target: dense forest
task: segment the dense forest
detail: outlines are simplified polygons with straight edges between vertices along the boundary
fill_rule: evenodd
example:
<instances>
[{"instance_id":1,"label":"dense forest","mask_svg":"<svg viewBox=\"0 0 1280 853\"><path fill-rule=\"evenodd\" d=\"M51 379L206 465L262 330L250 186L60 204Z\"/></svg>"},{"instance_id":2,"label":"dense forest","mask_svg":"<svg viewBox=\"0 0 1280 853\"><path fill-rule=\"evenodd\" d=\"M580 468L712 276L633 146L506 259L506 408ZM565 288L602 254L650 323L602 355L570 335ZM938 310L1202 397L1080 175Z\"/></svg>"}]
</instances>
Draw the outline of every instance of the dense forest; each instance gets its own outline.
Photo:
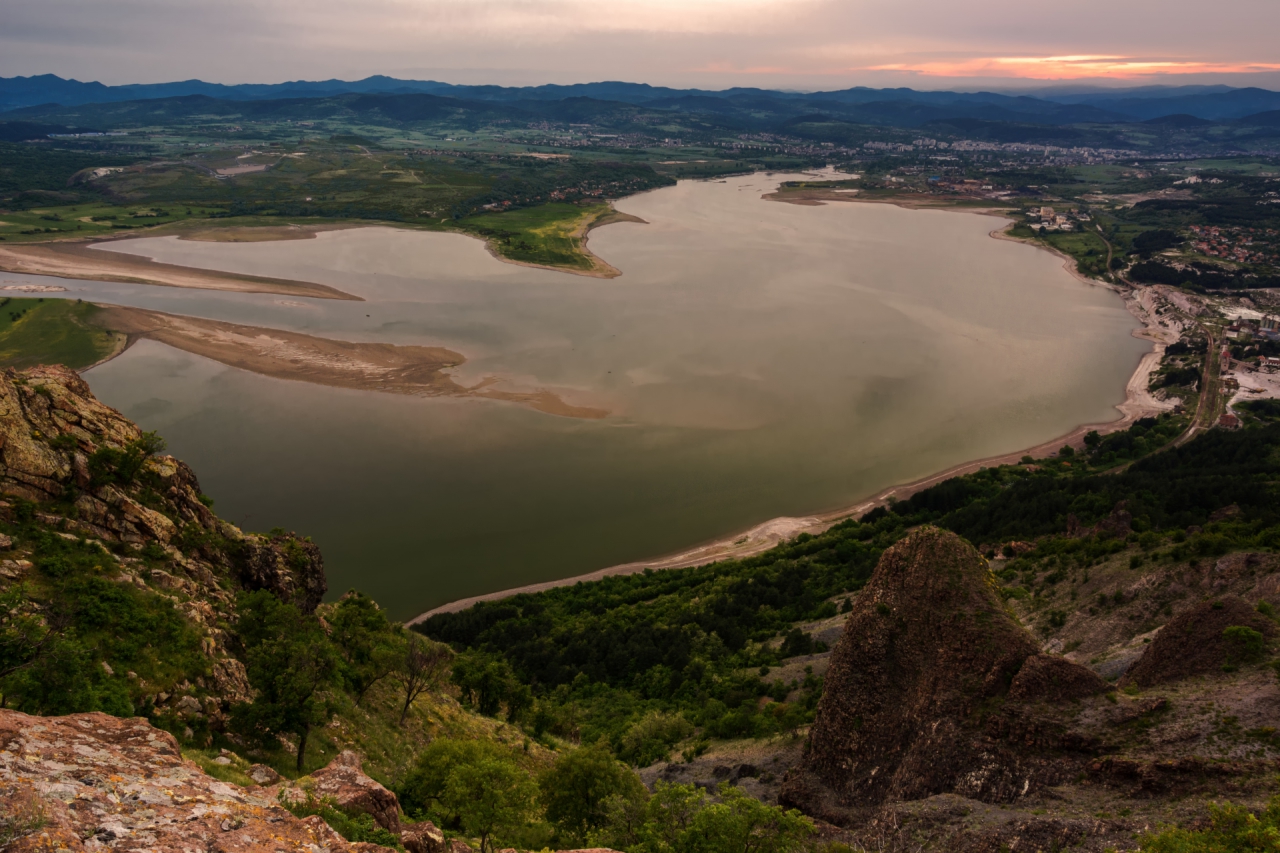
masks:
<instances>
[{"instance_id":1,"label":"dense forest","mask_svg":"<svg viewBox=\"0 0 1280 853\"><path fill-rule=\"evenodd\" d=\"M1064 448L1056 457L989 469L947 481L813 536L805 535L757 557L677 571L648 572L523 595L435 616L415 628L459 651L454 679L479 711L519 719L538 737L547 732L593 742L605 736L622 759L642 765L664 757L699 726L703 737L750 737L790 730L809 720L821 687L818 678L781 682L768 676L782 660L815 651L814 640L793 625L837 615L846 597L864 585L883 550L917 525L931 523L955 531L993 555L1012 541L1039 540L1038 550L1085 564L1136 543L1168 543L1177 556L1218 554L1237 547L1280 547L1280 425L1263 425L1237 432L1213 431L1181 447L1169 446L1186 422L1167 416L1141 420L1128 430L1103 437L1091 433L1081 455ZM1108 530L1107 519L1124 512L1128 529L1118 535Z\"/></svg>"}]
</instances>

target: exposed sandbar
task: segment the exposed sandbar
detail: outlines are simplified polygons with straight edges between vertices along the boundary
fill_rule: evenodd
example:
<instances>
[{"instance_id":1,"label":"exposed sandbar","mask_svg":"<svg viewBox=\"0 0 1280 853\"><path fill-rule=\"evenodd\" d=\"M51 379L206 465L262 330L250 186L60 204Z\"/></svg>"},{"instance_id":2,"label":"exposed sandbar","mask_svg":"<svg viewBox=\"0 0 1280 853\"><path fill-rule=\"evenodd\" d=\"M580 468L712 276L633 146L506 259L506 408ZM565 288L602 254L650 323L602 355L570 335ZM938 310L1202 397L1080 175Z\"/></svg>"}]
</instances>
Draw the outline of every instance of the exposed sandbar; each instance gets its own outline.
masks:
<instances>
[{"instance_id":1,"label":"exposed sandbar","mask_svg":"<svg viewBox=\"0 0 1280 853\"><path fill-rule=\"evenodd\" d=\"M103 244L56 242L0 247L0 271L74 279L121 282L185 288L207 289L247 293L266 293L316 298L363 301L361 298L322 284L201 269L156 262L145 257L90 247Z\"/></svg>"},{"instance_id":2,"label":"exposed sandbar","mask_svg":"<svg viewBox=\"0 0 1280 853\"><path fill-rule=\"evenodd\" d=\"M221 321L167 314L138 308L107 305L94 318L94 323L128 335L130 343L144 337L230 366L275 378L301 381L336 387L423 396L473 397L518 403L552 415L596 420L609 414L603 409L571 405L549 388L505 390L494 387L498 380L490 377L469 388L458 383L445 371L465 363L465 356L446 348L334 340L288 331L241 325Z\"/></svg>"}]
</instances>

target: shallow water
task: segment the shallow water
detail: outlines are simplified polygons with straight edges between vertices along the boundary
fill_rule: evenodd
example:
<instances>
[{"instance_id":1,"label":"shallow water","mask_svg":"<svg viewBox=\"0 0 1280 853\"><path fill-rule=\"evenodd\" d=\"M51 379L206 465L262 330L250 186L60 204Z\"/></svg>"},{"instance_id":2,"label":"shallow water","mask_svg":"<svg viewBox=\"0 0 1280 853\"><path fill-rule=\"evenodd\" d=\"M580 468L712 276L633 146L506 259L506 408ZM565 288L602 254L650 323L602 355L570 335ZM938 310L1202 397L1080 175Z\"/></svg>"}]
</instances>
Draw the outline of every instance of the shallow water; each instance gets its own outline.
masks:
<instances>
[{"instance_id":1,"label":"shallow water","mask_svg":"<svg viewBox=\"0 0 1280 853\"><path fill-rule=\"evenodd\" d=\"M500 264L470 237L371 228L321 233L316 240L272 243L201 243L154 237L116 245L166 262L322 282L367 298L358 303L88 282L66 283L72 296L350 339L448 346L470 359L456 374L468 382L496 373L522 385L552 386L615 412L602 422L565 419L491 401L417 398L334 389L248 374L146 341L85 376L99 397L167 438L172 452L192 464L220 514L251 529L290 528L313 537L325 552L332 593L358 586L402 618L453 599L668 553L775 517L824 511L960 462L1035 445L1085 422L1110 420L1145 345L1128 334L1136 325L1115 295L1076 280L1048 253L987 237L1002 222L987 216L860 204L802 207L760 200L778 181L761 175L713 183L689 182L617 203L650 224L621 223L592 232L590 248L625 274L603 280Z\"/></svg>"}]
</instances>

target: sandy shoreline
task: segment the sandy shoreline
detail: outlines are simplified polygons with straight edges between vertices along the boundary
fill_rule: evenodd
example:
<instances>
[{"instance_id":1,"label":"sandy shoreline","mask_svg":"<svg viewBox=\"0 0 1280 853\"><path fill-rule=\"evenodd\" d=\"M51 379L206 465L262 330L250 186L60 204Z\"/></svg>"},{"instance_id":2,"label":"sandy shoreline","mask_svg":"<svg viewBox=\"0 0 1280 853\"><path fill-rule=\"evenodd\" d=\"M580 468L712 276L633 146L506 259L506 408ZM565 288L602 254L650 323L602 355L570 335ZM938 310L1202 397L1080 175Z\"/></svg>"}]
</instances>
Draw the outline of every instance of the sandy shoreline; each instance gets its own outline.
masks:
<instances>
[{"instance_id":1,"label":"sandy shoreline","mask_svg":"<svg viewBox=\"0 0 1280 853\"><path fill-rule=\"evenodd\" d=\"M360 297L317 283L231 273L160 263L142 256L95 248L111 241L60 242L7 246L0 246L0 271L69 279L109 281L172 287L218 290L245 293L266 293L291 296L358 301L363 301Z\"/></svg>"},{"instance_id":2,"label":"sandy shoreline","mask_svg":"<svg viewBox=\"0 0 1280 853\"><path fill-rule=\"evenodd\" d=\"M859 516L893 500L901 500L948 479L991 467L1019 462L1024 455L1040 458L1056 453L1064 444L1080 449L1087 433L1096 429L1101 435L1126 429L1137 420L1172 410L1175 404L1157 399L1147 390L1151 374L1158 368L1166 346L1178 339L1177 330L1160 323L1152 297L1160 296L1155 290L1130 291L1082 276L1075 268L1074 259L1046 247L1030 244L1064 259L1064 269L1086 284L1107 288L1123 298L1127 310L1142 324L1130 334L1153 344L1153 349L1142 356L1126 384L1125 399L1115 406L1120 416L1111 422L1081 425L1065 434L1030 448L963 463L912 482L892 486L851 506L804 517L777 517L740 532L655 559L616 565L572 577L536 583L462 599L433 608L405 622L411 626L439 613L458 612L481 602L499 600L523 593L530 593L644 571L686 568L718 561L752 557L802 533L816 535L847 518ZM931 207L999 217L998 209ZM991 238L1027 243L1004 233L1013 224L1010 220L1004 227L990 231ZM831 200L862 203L893 203L846 197ZM824 203L815 199L801 202L807 206Z\"/></svg>"},{"instance_id":3,"label":"sandy shoreline","mask_svg":"<svg viewBox=\"0 0 1280 853\"><path fill-rule=\"evenodd\" d=\"M472 387L460 385L446 371L465 363L465 357L446 348L342 341L286 331L176 315L125 306L102 305L93 323L128 336L128 345L145 338L234 367L270 377L345 388L424 396L471 397L517 403L551 415L598 420L610 414L604 409L570 405L552 389L502 389L498 378L488 377Z\"/></svg>"},{"instance_id":4,"label":"sandy shoreline","mask_svg":"<svg viewBox=\"0 0 1280 853\"><path fill-rule=\"evenodd\" d=\"M163 263L141 255L112 251L105 247L117 240L139 239L150 236L176 236L180 240L203 242L250 243L315 239L320 232L377 226L398 227L393 223L342 222L326 224L217 227L214 223L194 227L160 227L125 236L0 246L0 271L65 279L107 281L162 286L359 301L363 298L318 283L258 276ZM593 217L585 216L570 236L580 241L579 248L592 265L589 269L570 269L515 260L502 256L491 240L460 230L456 232L482 241L491 256L503 263L597 278L615 278L623 273L588 250L587 244L591 230L616 222L646 223L640 218L609 207L608 211Z\"/></svg>"}]
</instances>

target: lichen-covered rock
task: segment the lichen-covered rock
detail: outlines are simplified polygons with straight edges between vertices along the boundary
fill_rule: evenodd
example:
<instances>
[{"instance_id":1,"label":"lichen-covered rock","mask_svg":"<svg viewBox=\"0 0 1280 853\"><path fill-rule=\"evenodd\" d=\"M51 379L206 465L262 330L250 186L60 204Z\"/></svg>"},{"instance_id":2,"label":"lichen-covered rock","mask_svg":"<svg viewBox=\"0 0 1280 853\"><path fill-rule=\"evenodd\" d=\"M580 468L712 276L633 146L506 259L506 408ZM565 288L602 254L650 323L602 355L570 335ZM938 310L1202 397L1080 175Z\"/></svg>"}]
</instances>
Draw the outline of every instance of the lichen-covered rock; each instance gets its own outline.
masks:
<instances>
[{"instance_id":1,"label":"lichen-covered rock","mask_svg":"<svg viewBox=\"0 0 1280 853\"><path fill-rule=\"evenodd\" d=\"M1221 671L1224 666L1241 661L1229 661L1231 648L1223 632L1231 626L1244 626L1257 631L1267 638L1275 637L1277 626L1238 596L1227 595L1215 600L1202 602L1178 615L1162 628L1148 648L1122 679L1121 686L1135 684L1143 688L1191 676Z\"/></svg>"},{"instance_id":2,"label":"lichen-covered rock","mask_svg":"<svg viewBox=\"0 0 1280 853\"><path fill-rule=\"evenodd\" d=\"M96 712L46 719L0 709L0 814L17 817L19 836L6 847L7 853L34 851L153 851L216 850L234 853L253 851L305 851L309 853L369 853L388 850L374 845L348 843L317 818L300 821L258 789L245 789L210 778L196 764L184 760L173 737L139 719L120 719Z\"/></svg>"},{"instance_id":3,"label":"lichen-covered rock","mask_svg":"<svg viewBox=\"0 0 1280 853\"><path fill-rule=\"evenodd\" d=\"M349 813L358 812L370 814L378 825L394 833L400 833L399 804L395 794L362 772L362 756L348 750L342 752L325 767L311 774L314 785L311 789L313 795L320 799L330 799L342 810Z\"/></svg>"},{"instance_id":4,"label":"lichen-covered rock","mask_svg":"<svg viewBox=\"0 0 1280 853\"><path fill-rule=\"evenodd\" d=\"M871 579L857 599L833 656L803 761L786 776L779 801L832 823L846 826L886 802L921 799L950 791L989 802L1009 799L1027 790L1042 767L1022 762L1016 750L987 736L979 709L1005 692L1024 661L1038 654L1037 642L1006 611L985 559L956 535L926 526L885 551Z\"/></svg>"},{"instance_id":5,"label":"lichen-covered rock","mask_svg":"<svg viewBox=\"0 0 1280 853\"><path fill-rule=\"evenodd\" d=\"M1104 693L1111 689L1110 685L1092 670L1061 657L1046 655L1036 655L1025 660L1010 686L1008 698L1014 701L1027 702L1050 701L1054 702L1080 699Z\"/></svg>"},{"instance_id":6,"label":"lichen-covered rock","mask_svg":"<svg viewBox=\"0 0 1280 853\"><path fill-rule=\"evenodd\" d=\"M250 768L247 774L254 782L261 786L267 786L275 784L282 780L281 775L271 767L260 764L254 764Z\"/></svg>"},{"instance_id":7,"label":"lichen-covered rock","mask_svg":"<svg viewBox=\"0 0 1280 853\"><path fill-rule=\"evenodd\" d=\"M400 841L408 853L448 853L449 847L442 831L430 821L423 821L418 823L405 826L400 831Z\"/></svg>"}]
</instances>

